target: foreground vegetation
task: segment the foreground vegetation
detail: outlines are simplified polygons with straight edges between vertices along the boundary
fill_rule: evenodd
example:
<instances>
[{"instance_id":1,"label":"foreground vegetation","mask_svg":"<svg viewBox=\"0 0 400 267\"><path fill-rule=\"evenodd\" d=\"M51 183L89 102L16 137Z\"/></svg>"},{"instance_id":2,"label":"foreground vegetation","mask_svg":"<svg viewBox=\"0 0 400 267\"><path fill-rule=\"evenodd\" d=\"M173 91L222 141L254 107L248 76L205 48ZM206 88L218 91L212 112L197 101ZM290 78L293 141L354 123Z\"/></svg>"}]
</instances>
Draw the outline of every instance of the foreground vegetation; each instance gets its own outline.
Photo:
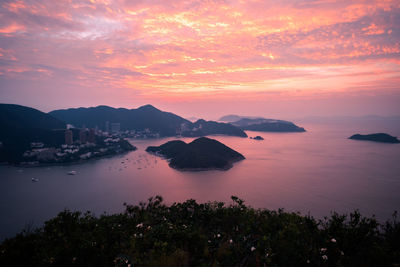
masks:
<instances>
[{"instance_id":1,"label":"foreground vegetation","mask_svg":"<svg viewBox=\"0 0 400 267\"><path fill-rule=\"evenodd\" d=\"M97 217L90 213L63 211L55 218L45 223L43 228L33 231L24 231L13 238L4 241L0 246L0 266L400 266L400 225L394 213L393 219L380 225L374 218L366 218L355 212L348 216L335 214L323 220L317 220L311 217L282 211L257 210L244 205L242 200L232 196L232 204L227 206L220 202L199 204L192 200L167 206L163 204L161 197L157 196L138 206L126 205L124 213Z\"/></svg>"}]
</instances>

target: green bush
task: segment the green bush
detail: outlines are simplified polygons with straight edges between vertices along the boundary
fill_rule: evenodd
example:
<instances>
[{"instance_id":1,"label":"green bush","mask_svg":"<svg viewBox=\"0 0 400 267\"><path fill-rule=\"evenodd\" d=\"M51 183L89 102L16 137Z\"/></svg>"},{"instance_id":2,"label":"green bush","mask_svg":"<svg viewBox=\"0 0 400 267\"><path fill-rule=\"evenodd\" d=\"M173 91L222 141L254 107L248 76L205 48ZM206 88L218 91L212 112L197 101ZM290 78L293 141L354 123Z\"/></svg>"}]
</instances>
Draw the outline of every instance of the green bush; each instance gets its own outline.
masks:
<instances>
[{"instance_id":1,"label":"green bush","mask_svg":"<svg viewBox=\"0 0 400 267\"><path fill-rule=\"evenodd\" d=\"M15 237L4 241L0 246L0 266L400 266L400 226L395 213L392 220L380 225L375 218L364 218L356 211L348 216L335 213L323 220L317 220L312 217L288 212L249 208L242 200L232 196L232 204L228 206L221 202L199 204L192 200L166 206L159 195L137 206L125 205L125 213L95 217L91 212L83 213L64 210L56 217L46 222L43 227L32 232L22 232Z\"/></svg>"}]
</instances>

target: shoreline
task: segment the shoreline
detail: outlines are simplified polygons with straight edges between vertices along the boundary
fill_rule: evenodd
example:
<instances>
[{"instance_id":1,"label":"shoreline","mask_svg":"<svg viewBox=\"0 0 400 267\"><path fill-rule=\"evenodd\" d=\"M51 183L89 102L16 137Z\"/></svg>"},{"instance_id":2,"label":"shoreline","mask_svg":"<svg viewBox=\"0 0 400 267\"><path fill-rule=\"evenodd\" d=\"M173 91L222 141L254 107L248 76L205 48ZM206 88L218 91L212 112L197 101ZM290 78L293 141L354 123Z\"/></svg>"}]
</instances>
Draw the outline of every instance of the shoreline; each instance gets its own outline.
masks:
<instances>
[{"instance_id":1,"label":"shoreline","mask_svg":"<svg viewBox=\"0 0 400 267\"><path fill-rule=\"evenodd\" d=\"M68 162L64 162L44 163L40 163L32 165L11 164L7 162L2 162L1 161L0 166L14 167L19 168L35 168L46 167L63 166L76 165L89 162L107 158L110 158L115 156L122 155L126 154L130 152L136 151L138 149L134 149L136 150L125 151L121 153L106 155L95 157L94 157L87 159L83 159L75 161Z\"/></svg>"}]
</instances>

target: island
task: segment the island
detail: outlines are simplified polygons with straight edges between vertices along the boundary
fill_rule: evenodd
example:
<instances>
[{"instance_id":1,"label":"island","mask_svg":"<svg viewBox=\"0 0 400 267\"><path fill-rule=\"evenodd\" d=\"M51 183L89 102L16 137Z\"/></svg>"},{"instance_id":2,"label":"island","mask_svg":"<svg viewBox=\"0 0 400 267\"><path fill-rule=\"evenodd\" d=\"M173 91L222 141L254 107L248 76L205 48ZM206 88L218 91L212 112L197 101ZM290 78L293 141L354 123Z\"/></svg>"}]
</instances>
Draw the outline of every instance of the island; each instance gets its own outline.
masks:
<instances>
[{"instance_id":1,"label":"island","mask_svg":"<svg viewBox=\"0 0 400 267\"><path fill-rule=\"evenodd\" d=\"M262 141L260 140L264 140L264 138L260 136L256 136L254 137L250 137L250 139Z\"/></svg>"},{"instance_id":2,"label":"island","mask_svg":"<svg viewBox=\"0 0 400 267\"><path fill-rule=\"evenodd\" d=\"M233 125L243 130L257 131L266 132L305 132L305 129L296 125L293 123L288 121L271 119L257 118L243 118L238 121L230 123Z\"/></svg>"},{"instance_id":3,"label":"island","mask_svg":"<svg viewBox=\"0 0 400 267\"><path fill-rule=\"evenodd\" d=\"M365 134L367 135L358 134L352 135L349 139L357 140L370 141L386 143L400 143L400 140L396 139L398 138L385 133L375 133L373 134Z\"/></svg>"},{"instance_id":4,"label":"island","mask_svg":"<svg viewBox=\"0 0 400 267\"><path fill-rule=\"evenodd\" d=\"M242 130L256 131L267 132L305 132L306 130L302 127L300 127L289 121L275 119L271 119L259 117L247 116L231 115L227 115L220 118L219 121L225 122L235 126Z\"/></svg>"},{"instance_id":5,"label":"island","mask_svg":"<svg viewBox=\"0 0 400 267\"><path fill-rule=\"evenodd\" d=\"M216 140L204 137L201 137L188 144L180 140L173 140L159 146L151 146L146 149L146 151L165 158L169 160L169 166L180 171L194 171L217 170L227 170L233 167L233 163L243 160L246 157Z\"/></svg>"}]
</instances>

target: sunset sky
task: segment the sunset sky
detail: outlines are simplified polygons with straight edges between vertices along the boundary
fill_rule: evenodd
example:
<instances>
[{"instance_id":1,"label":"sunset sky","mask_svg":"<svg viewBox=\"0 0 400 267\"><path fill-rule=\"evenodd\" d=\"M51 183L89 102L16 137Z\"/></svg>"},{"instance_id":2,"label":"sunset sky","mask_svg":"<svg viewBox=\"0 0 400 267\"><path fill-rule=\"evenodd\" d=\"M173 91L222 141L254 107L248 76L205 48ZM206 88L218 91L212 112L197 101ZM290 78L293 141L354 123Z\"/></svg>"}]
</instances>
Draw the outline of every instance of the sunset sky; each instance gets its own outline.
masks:
<instances>
[{"instance_id":1,"label":"sunset sky","mask_svg":"<svg viewBox=\"0 0 400 267\"><path fill-rule=\"evenodd\" d=\"M147 104L187 117L191 116L213 118L230 113L282 118L316 115L400 115L400 0L379 1L287 0L278 1L256 0L147 0L93 0L89 1L77 0L2 0L0 5L0 102L27 105L46 111L69 107L105 105L132 108Z\"/></svg>"}]
</instances>

